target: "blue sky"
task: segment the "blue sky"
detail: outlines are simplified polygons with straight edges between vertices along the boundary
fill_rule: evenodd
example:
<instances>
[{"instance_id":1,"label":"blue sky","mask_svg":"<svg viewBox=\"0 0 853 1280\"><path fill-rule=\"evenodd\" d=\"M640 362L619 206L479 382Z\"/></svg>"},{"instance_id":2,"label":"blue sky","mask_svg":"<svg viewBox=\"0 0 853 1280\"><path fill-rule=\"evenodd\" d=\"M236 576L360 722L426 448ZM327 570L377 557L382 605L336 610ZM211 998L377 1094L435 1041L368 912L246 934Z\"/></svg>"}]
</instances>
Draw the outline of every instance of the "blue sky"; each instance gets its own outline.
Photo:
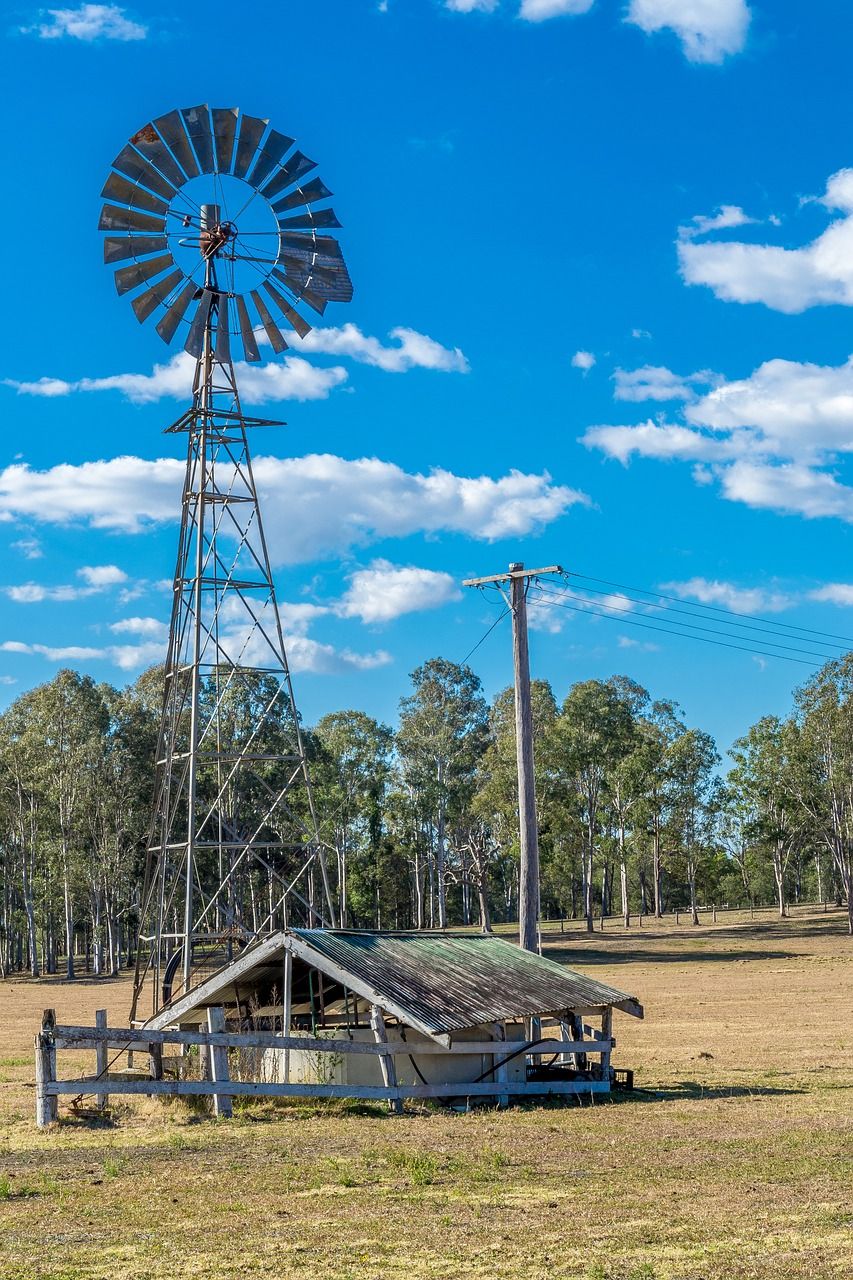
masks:
<instances>
[{"instance_id":1,"label":"blue sky","mask_svg":"<svg viewBox=\"0 0 853 1280\"><path fill-rule=\"evenodd\" d=\"M137 321L100 260L99 193L113 157L140 125L177 105L237 105L296 138L333 191L356 297L348 306L333 305L304 347L240 375L246 400L289 424L253 439L295 670L297 697L306 719L349 705L392 720L411 668L436 653L461 660L500 610L455 584L519 558L839 635L853 634L852 489L848 458L853 445L853 110L848 89L853 17L842 0L805 7L793 0L354 0L254 3L248 15L211 0L202 32L185 6L5 8L6 93L16 112L6 143L7 245L0 396L5 440L0 466L0 679L7 699L68 664L121 684L161 654L173 562L182 438L160 434L187 402L187 361ZM531 610L533 673L550 678L559 697L574 680L626 671L658 696L671 696L724 746L765 711L783 711L809 667L646 631L661 615L602 595L606 617L540 606ZM511 650L505 621L471 658L490 696L508 682Z\"/></svg>"}]
</instances>

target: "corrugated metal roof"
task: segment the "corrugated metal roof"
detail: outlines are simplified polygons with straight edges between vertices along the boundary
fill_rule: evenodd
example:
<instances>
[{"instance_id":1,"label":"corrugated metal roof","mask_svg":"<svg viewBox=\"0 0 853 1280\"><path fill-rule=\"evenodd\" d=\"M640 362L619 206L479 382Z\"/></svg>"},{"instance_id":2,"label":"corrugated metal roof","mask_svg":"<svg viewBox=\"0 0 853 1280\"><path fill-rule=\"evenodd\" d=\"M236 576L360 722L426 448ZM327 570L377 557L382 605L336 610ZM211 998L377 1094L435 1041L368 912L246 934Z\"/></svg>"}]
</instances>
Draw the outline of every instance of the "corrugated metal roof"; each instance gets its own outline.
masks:
<instances>
[{"instance_id":1,"label":"corrugated metal roof","mask_svg":"<svg viewBox=\"0 0 853 1280\"><path fill-rule=\"evenodd\" d=\"M436 1036L490 1022L593 1006L627 1006L631 1012L640 1012L635 998L492 935L429 933L377 933L315 929L292 929L292 936L302 940L311 951L351 977L354 991L360 986L374 991L411 1023Z\"/></svg>"}]
</instances>

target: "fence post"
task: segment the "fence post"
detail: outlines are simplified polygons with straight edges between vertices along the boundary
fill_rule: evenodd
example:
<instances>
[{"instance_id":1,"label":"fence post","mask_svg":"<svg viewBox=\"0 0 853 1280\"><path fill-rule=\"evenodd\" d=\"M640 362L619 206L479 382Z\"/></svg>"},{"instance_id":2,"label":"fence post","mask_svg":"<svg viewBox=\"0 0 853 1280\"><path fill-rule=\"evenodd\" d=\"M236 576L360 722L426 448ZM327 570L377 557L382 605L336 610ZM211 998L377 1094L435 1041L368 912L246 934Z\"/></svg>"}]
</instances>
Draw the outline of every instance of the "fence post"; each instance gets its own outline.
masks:
<instances>
[{"instance_id":1,"label":"fence post","mask_svg":"<svg viewBox=\"0 0 853 1280\"><path fill-rule=\"evenodd\" d=\"M42 1029L35 1037L36 1122L40 1129L58 1121L58 1096L47 1093L46 1086L56 1081L56 1050L53 1032L55 1024L55 1013L51 1008L44 1011Z\"/></svg>"},{"instance_id":2,"label":"fence post","mask_svg":"<svg viewBox=\"0 0 853 1280\"><path fill-rule=\"evenodd\" d=\"M103 1079L107 1075L109 1046L106 1040L96 1042L96 1074L99 1079ZM108 1023L106 1010L101 1009L95 1011L95 1024L97 1029L106 1029ZM96 1096L96 1107L100 1112L107 1109L109 1101L108 1094L99 1092Z\"/></svg>"},{"instance_id":3,"label":"fence post","mask_svg":"<svg viewBox=\"0 0 853 1280\"><path fill-rule=\"evenodd\" d=\"M601 1064L602 1080L610 1084L610 1060L612 1048L612 1007L606 1007L602 1016L602 1033L603 1039L607 1046L607 1050L601 1054Z\"/></svg>"},{"instance_id":4,"label":"fence post","mask_svg":"<svg viewBox=\"0 0 853 1280\"><path fill-rule=\"evenodd\" d=\"M209 1047L209 1057L212 1077L215 1083L225 1083L230 1081L227 1051L225 1046L214 1045ZM225 1031L224 1009L220 1006L208 1007L207 1014L208 1030L212 1033L221 1033ZM225 1118L232 1117L232 1099L230 1095L221 1095L216 1092L213 1096L215 1116Z\"/></svg>"},{"instance_id":5,"label":"fence post","mask_svg":"<svg viewBox=\"0 0 853 1280\"><path fill-rule=\"evenodd\" d=\"M376 1043L387 1043L387 1036L382 1012L378 1005L372 1004L371 1009L370 1020ZM390 1089L396 1088L397 1084L396 1066L392 1055L384 1054L380 1056L380 1064L385 1085ZM389 1109L398 1114L402 1113L402 1101L398 1098L389 1099Z\"/></svg>"}]
</instances>

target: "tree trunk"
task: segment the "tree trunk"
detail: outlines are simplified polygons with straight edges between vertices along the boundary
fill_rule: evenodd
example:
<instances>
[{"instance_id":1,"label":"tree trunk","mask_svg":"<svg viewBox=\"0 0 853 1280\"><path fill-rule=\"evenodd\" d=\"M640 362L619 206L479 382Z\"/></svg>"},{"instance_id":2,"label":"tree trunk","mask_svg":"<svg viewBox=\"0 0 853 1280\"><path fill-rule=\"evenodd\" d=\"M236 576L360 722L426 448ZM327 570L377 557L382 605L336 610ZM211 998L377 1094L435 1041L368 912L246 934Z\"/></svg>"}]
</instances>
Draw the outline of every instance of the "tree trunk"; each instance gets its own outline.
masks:
<instances>
[{"instance_id":1,"label":"tree trunk","mask_svg":"<svg viewBox=\"0 0 853 1280\"><path fill-rule=\"evenodd\" d=\"M660 834L657 824L654 831L653 850L654 907L656 918L661 919L663 915L662 900L662 868Z\"/></svg>"}]
</instances>

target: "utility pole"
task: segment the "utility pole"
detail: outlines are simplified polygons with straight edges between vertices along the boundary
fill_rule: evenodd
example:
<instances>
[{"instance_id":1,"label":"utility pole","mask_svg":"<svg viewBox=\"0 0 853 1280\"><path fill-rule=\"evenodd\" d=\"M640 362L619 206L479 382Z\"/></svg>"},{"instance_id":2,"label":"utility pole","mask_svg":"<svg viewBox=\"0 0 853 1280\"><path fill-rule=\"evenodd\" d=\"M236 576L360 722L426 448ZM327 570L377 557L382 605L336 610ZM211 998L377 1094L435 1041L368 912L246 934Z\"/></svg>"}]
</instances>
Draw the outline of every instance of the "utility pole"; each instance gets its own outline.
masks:
<instances>
[{"instance_id":1,"label":"utility pole","mask_svg":"<svg viewBox=\"0 0 853 1280\"><path fill-rule=\"evenodd\" d=\"M527 620L527 595L531 581L548 574L564 574L559 564L532 570L525 570L521 562L510 563L507 573L465 580L463 586L480 588L493 584L504 597L511 613L513 644L515 723L518 784L520 855L519 882L519 941L522 948L534 952L538 951L538 925L540 901L539 855L534 772L533 731Z\"/></svg>"}]
</instances>

